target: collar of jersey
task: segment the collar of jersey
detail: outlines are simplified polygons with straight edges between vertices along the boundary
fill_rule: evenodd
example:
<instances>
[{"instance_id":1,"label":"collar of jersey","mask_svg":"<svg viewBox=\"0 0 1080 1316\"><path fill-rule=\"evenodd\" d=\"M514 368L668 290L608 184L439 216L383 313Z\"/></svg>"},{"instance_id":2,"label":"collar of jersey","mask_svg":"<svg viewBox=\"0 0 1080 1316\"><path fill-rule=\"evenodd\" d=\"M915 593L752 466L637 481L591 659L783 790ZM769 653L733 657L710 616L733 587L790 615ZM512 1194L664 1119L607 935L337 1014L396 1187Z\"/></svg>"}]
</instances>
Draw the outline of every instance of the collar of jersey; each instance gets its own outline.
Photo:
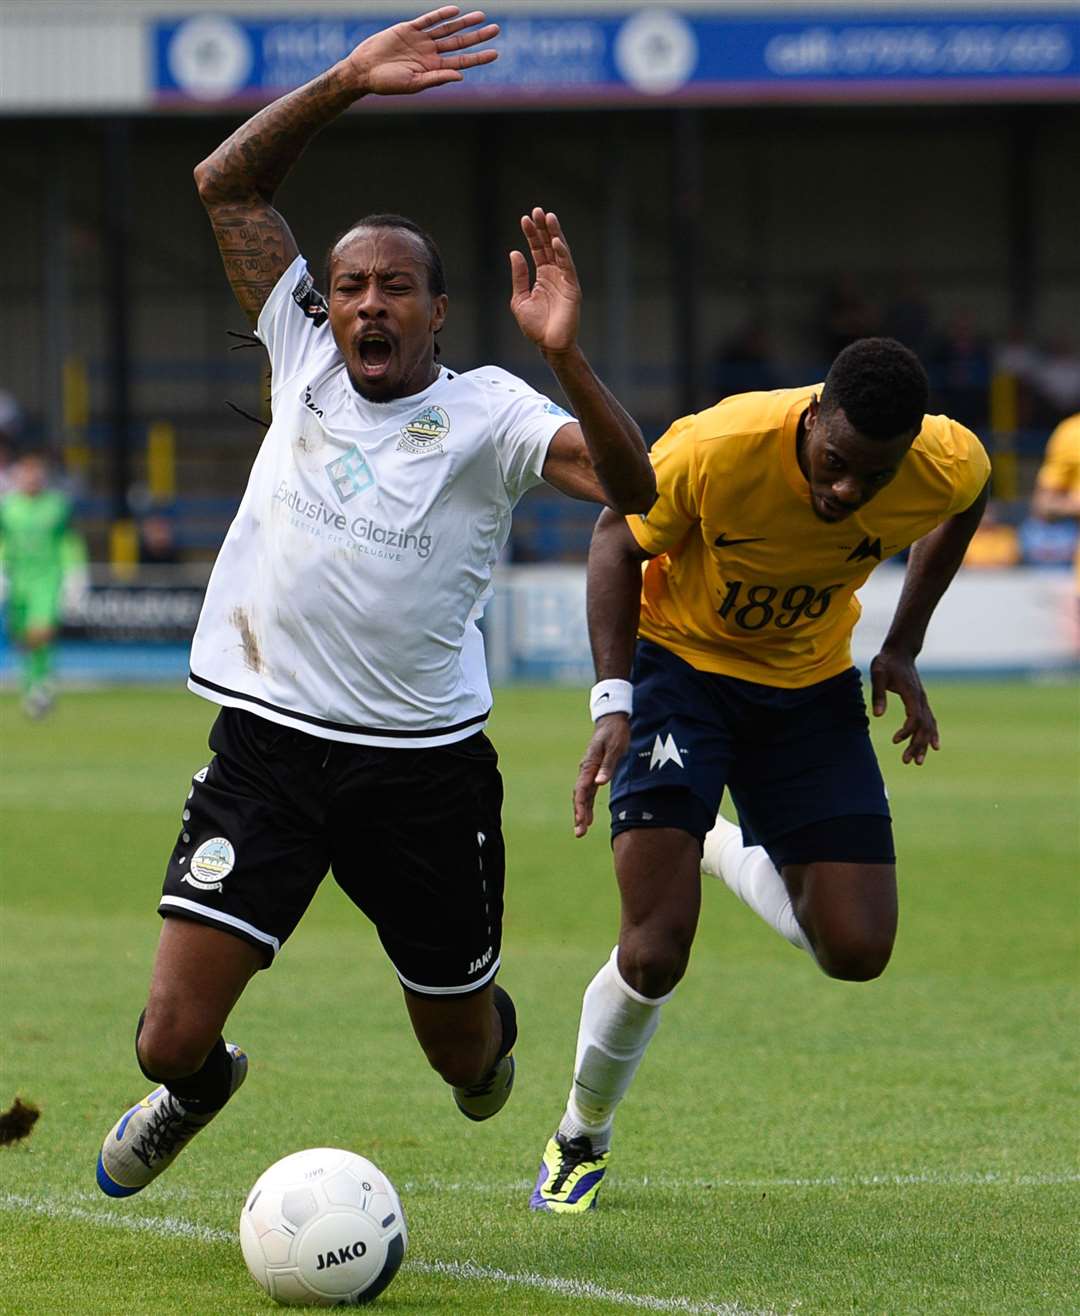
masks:
<instances>
[{"instance_id":1,"label":"collar of jersey","mask_svg":"<svg viewBox=\"0 0 1080 1316\"><path fill-rule=\"evenodd\" d=\"M377 424L394 419L403 414L410 414L423 407L431 395L451 375L445 366L440 366L438 377L425 389L416 393L382 402L375 402L363 397L351 384L346 369L342 368L342 391L350 405L355 408L368 423Z\"/></svg>"}]
</instances>

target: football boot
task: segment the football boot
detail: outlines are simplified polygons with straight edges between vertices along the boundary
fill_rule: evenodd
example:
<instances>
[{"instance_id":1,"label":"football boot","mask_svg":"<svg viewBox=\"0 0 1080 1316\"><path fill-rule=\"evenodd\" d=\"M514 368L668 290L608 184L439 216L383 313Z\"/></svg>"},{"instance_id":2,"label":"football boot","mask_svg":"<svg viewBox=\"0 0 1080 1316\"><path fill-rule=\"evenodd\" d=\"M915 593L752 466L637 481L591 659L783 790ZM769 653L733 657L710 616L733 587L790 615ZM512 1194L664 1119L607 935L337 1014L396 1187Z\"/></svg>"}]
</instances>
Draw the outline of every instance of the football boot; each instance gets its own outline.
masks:
<instances>
[{"instance_id":1,"label":"football boot","mask_svg":"<svg viewBox=\"0 0 1080 1316\"><path fill-rule=\"evenodd\" d=\"M109 1132L100 1152L97 1165L97 1183L102 1191L111 1197L126 1197L138 1192L169 1167L192 1138L208 1124L218 1112L198 1113L190 1110L164 1086L160 1086L125 1113ZM235 1045L226 1042L232 1072L228 1096L232 1096L246 1078L248 1062L246 1054Z\"/></svg>"},{"instance_id":2,"label":"football boot","mask_svg":"<svg viewBox=\"0 0 1080 1316\"><path fill-rule=\"evenodd\" d=\"M610 1151L595 1152L589 1138L584 1136L568 1138L557 1131L545 1148L536 1183L529 1204L532 1209L557 1213L581 1213L596 1207L598 1193L607 1167Z\"/></svg>"}]
</instances>

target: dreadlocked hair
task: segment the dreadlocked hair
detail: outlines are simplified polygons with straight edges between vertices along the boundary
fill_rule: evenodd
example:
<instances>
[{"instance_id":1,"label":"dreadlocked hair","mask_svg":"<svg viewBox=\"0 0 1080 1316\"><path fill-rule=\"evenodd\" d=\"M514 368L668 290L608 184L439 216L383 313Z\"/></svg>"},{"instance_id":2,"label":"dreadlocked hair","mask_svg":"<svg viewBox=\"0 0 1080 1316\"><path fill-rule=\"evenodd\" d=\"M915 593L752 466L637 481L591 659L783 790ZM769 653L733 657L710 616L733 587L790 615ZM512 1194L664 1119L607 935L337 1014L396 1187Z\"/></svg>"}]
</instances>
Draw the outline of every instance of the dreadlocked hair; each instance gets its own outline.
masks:
<instances>
[{"instance_id":1,"label":"dreadlocked hair","mask_svg":"<svg viewBox=\"0 0 1080 1316\"><path fill-rule=\"evenodd\" d=\"M427 260L429 293L434 297L445 295L447 290L444 268L440 251L431 235L414 221L395 213L377 213L368 215L345 228L333 239L327 253L324 270L325 287L330 287L330 266L334 251L342 239L358 229L392 229L405 231L418 238L424 247Z\"/></svg>"}]
</instances>

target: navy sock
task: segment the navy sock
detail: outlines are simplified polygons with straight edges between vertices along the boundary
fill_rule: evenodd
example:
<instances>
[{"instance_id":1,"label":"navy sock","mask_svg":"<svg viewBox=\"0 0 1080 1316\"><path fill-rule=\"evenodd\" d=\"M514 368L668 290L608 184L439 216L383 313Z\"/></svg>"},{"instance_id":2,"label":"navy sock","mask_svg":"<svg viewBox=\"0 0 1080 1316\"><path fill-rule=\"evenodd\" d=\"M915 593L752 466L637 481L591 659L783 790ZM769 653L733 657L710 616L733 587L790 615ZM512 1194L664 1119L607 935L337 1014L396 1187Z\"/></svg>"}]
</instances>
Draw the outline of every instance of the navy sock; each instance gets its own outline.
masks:
<instances>
[{"instance_id":1,"label":"navy sock","mask_svg":"<svg viewBox=\"0 0 1080 1316\"><path fill-rule=\"evenodd\" d=\"M503 1034L497 1059L502 1059L511 1051L516 1042L518 1033L516 1017L516 1010L512 999L506 991L496 983L493 988L493 1004L501 1019Z\"/></svg>"},{"instance_id":2,"label":"navy sock","mask_svg":"<svg viewBox=\"0 0 1080 1316\"><path fill-rule=\"evenodd\" d=\"M145 1019L145 1009L139 1017L136 1032L136 1058L142 1072L150 1081L161 1084L188 1109L194 1113L209 1114L221 1109L229 1098L232 1078L232 1066L224 1040L220 1035L200 1069L189 1076L166 1079L152 1073L146 1068L139 1053L138 1042Z\"/></svg>"}]
</instances>

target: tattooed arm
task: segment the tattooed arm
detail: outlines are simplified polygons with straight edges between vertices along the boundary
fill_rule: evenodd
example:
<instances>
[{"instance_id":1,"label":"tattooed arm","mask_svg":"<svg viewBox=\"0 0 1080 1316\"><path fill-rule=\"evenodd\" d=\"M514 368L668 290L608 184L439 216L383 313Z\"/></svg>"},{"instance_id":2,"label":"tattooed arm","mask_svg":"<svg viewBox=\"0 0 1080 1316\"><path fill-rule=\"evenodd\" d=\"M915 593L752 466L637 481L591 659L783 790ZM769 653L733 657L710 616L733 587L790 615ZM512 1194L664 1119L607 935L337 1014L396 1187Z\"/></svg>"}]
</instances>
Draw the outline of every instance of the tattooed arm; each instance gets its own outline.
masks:
<instances>
[{"instance_id":1,"label":"tattooed arm","mask_svg":"<svg viewBox=\"0 0 1080 1316\"><path fill-rule=\"evenodd\" d=\"M497 25L485 23L479 10L461 16L457 6L448 5L378 33L357 46L349 56L301 88L277 100L244 124L194 170L200 198L207 209L233 294L253 326L274 285L299 252L287 223L271 203L276 191L312 137L362 96L411 94L463 78L461 70L495 60L497 51L469 49L498 35Z\"/></svg>"},{"instance_id":2,"label":"tattooed arm","mask_svg":"<svg viewBox=\"0 0 1080 1316\"><path fill-rule=\"evenodd\" d=\"M342 98L334 69L269 106L243 125L194 170L199 196L207 211L230 286L242 310L253 325L276 282L298 254L297 244L284 218L270 202L276 190L312 135L353 102Z\"/></svg>"}]
</instances>

